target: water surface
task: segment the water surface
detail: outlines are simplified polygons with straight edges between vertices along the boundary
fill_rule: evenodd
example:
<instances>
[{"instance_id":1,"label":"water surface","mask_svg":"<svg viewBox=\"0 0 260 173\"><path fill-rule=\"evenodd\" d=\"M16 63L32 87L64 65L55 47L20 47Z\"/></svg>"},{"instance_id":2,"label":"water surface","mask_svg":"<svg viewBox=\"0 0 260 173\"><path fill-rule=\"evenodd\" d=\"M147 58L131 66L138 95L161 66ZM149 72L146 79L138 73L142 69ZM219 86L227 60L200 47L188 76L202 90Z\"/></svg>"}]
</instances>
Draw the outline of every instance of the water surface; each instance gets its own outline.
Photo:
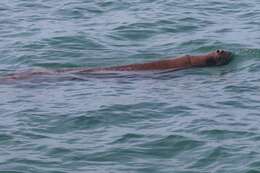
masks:
<instances>
[{"instance_id":1,"label":"water surface","mask_svg":"<svg viewBox=\"0 0 260 173\"><path fill-rule=\"evenodd\" d=\"M228 1L224 0L206 1L134 0L130 2L110 0L102 1L74 0L45 1L41 0L1 0L0 5L0 71L2 75L16 71L35 68L48 68L53 69L75 67L91 67L108 66L149 61L186 54L198 54L219 49L226 49L235 53L233 61L228 65L220 67L192 69L171 73L136 75L77 76L77 80L71 80L65 76L61 79L53 77L45 80L21 81L11 85L0 85L0 173L46 173L119 172L133 172L216 173L254 173L260 171L260 99L259 50L260 38L260 3L255 0Z\"/></svg>"}]
</instances>

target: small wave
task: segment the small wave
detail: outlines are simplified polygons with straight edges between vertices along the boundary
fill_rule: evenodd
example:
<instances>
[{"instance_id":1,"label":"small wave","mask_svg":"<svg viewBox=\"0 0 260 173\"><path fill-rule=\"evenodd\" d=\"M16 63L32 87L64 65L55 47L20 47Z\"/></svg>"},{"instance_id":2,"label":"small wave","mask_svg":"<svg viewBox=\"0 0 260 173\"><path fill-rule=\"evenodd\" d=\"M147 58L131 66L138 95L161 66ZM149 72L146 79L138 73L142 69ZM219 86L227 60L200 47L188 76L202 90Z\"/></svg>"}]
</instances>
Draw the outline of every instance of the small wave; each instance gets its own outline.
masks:
<instances>
[{"instance_id":1,"label":"small wave","mask_svg":"<svg viewBox=\"0 0 260 173\"><path fill-rule=\"evenodd\" d=\"M168 136L158 140L155 140L151 142L147 142L141 145L145 154L156 156L160 158L161 157L166 158L164 157L170 158L175 156L183 152L187 153L188 151L193 150L198 147L200 147L204 145L204 142L196 140L193 139L188 137L177 135L170 135Z\"/></svg>"}]
</instances>

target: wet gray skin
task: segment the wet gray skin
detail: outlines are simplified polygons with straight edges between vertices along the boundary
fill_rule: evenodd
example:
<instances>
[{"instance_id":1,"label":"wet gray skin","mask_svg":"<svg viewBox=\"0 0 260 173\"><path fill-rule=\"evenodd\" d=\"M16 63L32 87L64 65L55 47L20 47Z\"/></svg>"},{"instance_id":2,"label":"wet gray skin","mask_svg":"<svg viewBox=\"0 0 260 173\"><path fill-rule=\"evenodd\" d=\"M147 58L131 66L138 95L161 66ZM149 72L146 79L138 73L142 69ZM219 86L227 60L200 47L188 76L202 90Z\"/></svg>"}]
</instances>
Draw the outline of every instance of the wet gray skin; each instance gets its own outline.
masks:
<instances>
[{"instance_id":1,"label":"wet gray skin","mask_svg":"<svg viewBox=\"0 0 260 173\"><path fill-rule=\"evenodd\" d=\"M207 66L216 66L225 65L229 63L232 59L232 53L228 51L220 50L216 50L214 57L210 58L206 61Z\"/></svg>"}]
</instances>

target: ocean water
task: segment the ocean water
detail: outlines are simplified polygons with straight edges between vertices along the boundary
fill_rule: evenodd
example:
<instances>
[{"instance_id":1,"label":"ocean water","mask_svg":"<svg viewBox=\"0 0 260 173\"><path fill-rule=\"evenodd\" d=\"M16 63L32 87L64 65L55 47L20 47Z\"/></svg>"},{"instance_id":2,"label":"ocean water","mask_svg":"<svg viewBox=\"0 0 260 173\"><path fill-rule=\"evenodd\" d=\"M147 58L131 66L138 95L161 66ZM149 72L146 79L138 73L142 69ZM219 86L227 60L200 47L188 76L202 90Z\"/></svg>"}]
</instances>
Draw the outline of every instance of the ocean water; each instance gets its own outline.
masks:
<instances>
[{"instance_id":1,"label":"ocean water","mask_svg":"<svg viewBox=\"0 0 260 173\"><path fill-rule=\"evenodd\" d=\"M193 173L260 173L260 17L260 2L256 0L216 0L212 1L208 0L134 0L130 1L114 0L61 0L57 1L45 0L0 0L0 74L12 73L19 70L43 68L54 69L76 67L98 67L150 61L187 54L198 54L220 49L230 50L234 53L233 61L225 66L209 68L198 68L169 73L130 75L83 75L71 80L66 77L42 79L31 81L18 81L13 84L0 85L0 173L81 173L85 172L110 173L134 172Z\"/></svg>"}]
</instances>

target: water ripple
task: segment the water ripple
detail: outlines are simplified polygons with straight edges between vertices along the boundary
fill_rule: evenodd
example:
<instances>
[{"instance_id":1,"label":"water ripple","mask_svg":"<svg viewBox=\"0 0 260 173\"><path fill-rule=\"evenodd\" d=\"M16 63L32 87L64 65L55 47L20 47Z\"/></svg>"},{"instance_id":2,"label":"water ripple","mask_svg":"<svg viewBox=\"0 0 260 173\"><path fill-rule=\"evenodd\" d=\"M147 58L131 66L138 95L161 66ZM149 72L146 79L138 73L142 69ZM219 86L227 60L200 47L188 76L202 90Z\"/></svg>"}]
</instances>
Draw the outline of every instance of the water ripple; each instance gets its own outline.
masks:
<instances>
[{"instance_id":1,"label":"water ripple","mask_svg":"<svg viewBox=\"0 0 260 173\"><path fill-rule=\"evenodd\" d=\"M257 0L233 2L224 0L214 1L172 1L168 0L98 1L69 0L51 1L2 0L0 4L0 48L1 56L0 71L2 75L21 70L49 68L53 69L75 67L91 67L108 66L149 61L187 54L201 54L217 49L226 49L234 52L233 60L229 65L221 67L197 68L175 72L119 74L94 74L46 77L0 85L0 147L0 172L54 172L58 173L75 172L173 172L181 173L258 172L260 153L258 152L260 136L259 100L259 37L260 4Z\"/></svg>"}]
</instances>

